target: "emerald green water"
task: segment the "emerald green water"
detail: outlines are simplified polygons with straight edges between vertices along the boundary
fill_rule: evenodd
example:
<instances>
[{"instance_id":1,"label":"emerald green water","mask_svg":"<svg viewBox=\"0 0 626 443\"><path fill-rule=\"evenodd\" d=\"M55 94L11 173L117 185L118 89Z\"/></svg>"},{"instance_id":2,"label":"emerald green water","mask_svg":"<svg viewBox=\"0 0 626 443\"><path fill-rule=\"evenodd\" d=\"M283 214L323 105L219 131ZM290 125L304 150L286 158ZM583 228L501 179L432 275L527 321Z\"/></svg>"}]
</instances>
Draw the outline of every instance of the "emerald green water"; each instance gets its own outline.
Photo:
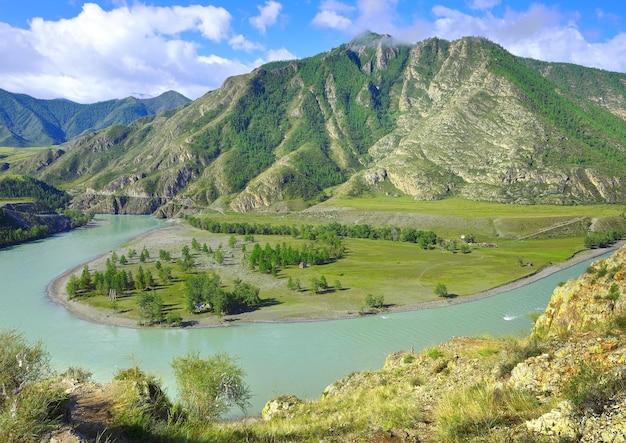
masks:
<instances>
[{"instance_id":1,"label":"emerald green water","mask_svg":"<svg viewBox=\"0 0 626 443\"><path fill-rule=\"evenodd\" d=\"M387 354L413 347L416 351L443 342L453 336L480 335L489 334L495 336L525 333L532 327L527 314L544 310L555 286L560 282L582 274L590 262L572 267L523 288L478 301L449 307L347 320L282 324L242 324L226 328L192 329L158 329L144 330L113 327L90 323L76 318L47 297L46 288L50 281L65 271L93 258L123 245L134 237L168 223L148 216L99 216L98 220L106 223L0 251L0 328L16 328L30 340L42 340L56 367L82 366L92 371L97 381L109 381L118 368L126 368L137 362L142 369L155 373L161 377L170 394L176 395L170 363L173 358L194 349L205 355L223 351L238 357L254 396L250 414L258 414L267 400L282 394L293 394L303 398L317 398L326 386L354 371L381 368Z\"/></svg>"}]
</instances>

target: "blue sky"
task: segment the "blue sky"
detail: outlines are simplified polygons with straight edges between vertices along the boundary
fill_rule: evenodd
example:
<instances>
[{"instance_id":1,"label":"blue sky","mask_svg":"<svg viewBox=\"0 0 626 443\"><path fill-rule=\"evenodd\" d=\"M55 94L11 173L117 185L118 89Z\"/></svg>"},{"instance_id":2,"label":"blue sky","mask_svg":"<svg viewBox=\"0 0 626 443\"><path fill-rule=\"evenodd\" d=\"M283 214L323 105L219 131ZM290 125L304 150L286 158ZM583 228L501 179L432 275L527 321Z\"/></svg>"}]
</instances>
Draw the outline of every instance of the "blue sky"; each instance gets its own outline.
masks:
<instances>
[{"instance_id":1,"label":"blue sky","mask_svg":"<svg viewBox=\"0 0 626 443\"><path fill-rule=\"evenodd\" d=\"M470 35L487 37L517 55L548 61L562 61L626 73L626 2L610 0L553 2L510 0L234 0L227 1L143 0L0 0L0 88L46 99L63 97L82 103L87 103L128 96L151 97L168 90L176 90L193 99L220 86L227 77L247 72L268 61L308 57L340 45L364 30L390 34L402 41L413 43L434 36L451 40Z\"/></svg>"}]
</instances>

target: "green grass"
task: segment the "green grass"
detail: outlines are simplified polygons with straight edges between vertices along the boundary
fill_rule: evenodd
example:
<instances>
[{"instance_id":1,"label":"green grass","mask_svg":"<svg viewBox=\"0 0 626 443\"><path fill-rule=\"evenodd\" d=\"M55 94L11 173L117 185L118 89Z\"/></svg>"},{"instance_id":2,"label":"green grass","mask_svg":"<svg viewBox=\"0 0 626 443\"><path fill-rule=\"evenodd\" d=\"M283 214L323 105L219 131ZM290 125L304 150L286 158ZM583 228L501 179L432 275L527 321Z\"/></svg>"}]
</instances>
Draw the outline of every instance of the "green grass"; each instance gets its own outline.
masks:
<instances>
[{"instance_id":1,"label":"green grass","mask_svg":"<svg viewBox=\"0 0 626 443\"><path fill-rule=\"evenodd\" d=\"M43 150L50 149L50 147L34 147L24 148L4 147L0 147L0 163L9 163L9 164L27 159L32 156Z\"/></svg>"},{"instance_id":2,"label":"green grass","mask_svg":"<svg viewBox=\"0 0 626 443\"><path fill-rule=\"evenodd\" d=\"M277 277L250 270L245 262L242 266L241 235L236 235L238 245L235 249L223 248L229 258L226 266L218 266L204 253L195 253L198 264L197 272L215 269L227 289L231 289L238 278L261 289L260 297L272 302L259 310L237 317L246 320L268 320L277 321L344 317L370 311L366 307L365 296L383 297L385 307L417 307L420 303L443 300L433 293L438 282L445 284L451 297L462 297L488 290L530 275L551 264L562 262L583 249L590 216L622 219L623 207L615 205L565 207L561 206L529 206L474 202L455 198L434 202L416 201L408 198L372 197L371 198L334 200L310 211L295 213L221 213L209 210L197 215L227 222L297 226L304 224L325 224L335 221L345 224L367 223L373 226L411 226L421 229L432 229L438 236L461 243L461 234L474 234L478 243L470 246L470 254L453 253L437 247L432 250L422 250L415 244L379 240L345 239L346 256L334 263L302 269L294 266L279 270ZM162 297L167 311L182 315L186 321L203 317L185 313L185 275L172 263L174 281L166 286L157 280L156 293ZM180 227L178 240L168 247L174 260L180 256L182 247L194 238L216 250L219 245L227 246L230 234L215 234L188 227ZM137 240L134 247L139 250L146 245L152 258L143 267L150 270L155 278L159 275L153 266L161 246L149 243L158 242L158 238ZM134 319L140 318L134 291L129 297L118 299L116 310ZM262 247L266 244L301 244L305 241L286 236L254 235L255 239ZM331 286L337 280L342 288L315 293L309 290L311 279L318 279L323 275ZM93 306L110 309L108 297L92 297L84 300ZM335 211L329 216L324 207L331 204L352 205L351 209ZM299 281L302 290L294 291L287 288L289 278ZM136 263L128 268L135 274L137 267ZM251 252L253 244L247 244L247 251ZM126 252L120 248L118 257ZM498 247L486 247L486 242Z\"/></svg>"},{"instance_id":3,"label":"green grass","mask_svg":"<svg viewBox=\"0 0 626 443\"><path fill-rule=\"evenodd\" d=\"M34 202L35 200L34 198L26 197L22 197L24 198L20 198L10 199L0 198L0 204L15 203L30 202Z\"/></svg>"},{"instance_id":4,"label":"green grass","mask_svg":"<svg viewBox=\"0 0 626 443\"><path fill-rule=\"evenodd\" d=\"M423 302L441 300L433 291L438 282L446 284L449 294L461 297L487 290L535 272L545 265L563 261L582 249L582 238L571 238L519 241L503 241L498 248L473 247L469 254L447 252L438 247L432 250L423 250L415 244L378 240L344 239L347 250L345 257L331 264L308 267L304 269L294 266L280 270L277 277L249 270L247 264L242 265L241 236L235 236L239 244L232 250L226 246L231 234L213 234L191 228L182 228L181 240L172 245L170 251L174 262L181 254L182 247L194 238L201 244L205 243L215 250L221 243L228 258L225 265L219 266L205 253L192 251L197 265L194 273L216 269L226 289L231 290L237 277L261 288L261 299L272 299L270 305L251 313L235 317L247 319L289 320L357 315L365 305L366 295L383 296L385 305L396 307L416 306ZM182 315L185 320L196 320L213 314L192 315L185 312L185 276L176 263L164 263L173 269L173 282L165 284L159 280L155 264L162 246L152 245L144 238L130 246L140 251L145 243L151 257L144 263L139 263L136 257L126 265L117 267L129 271L135 275L139 266L151 271L157 284L153 290L164 299L165 313L173 312ZM118 298L116 309L121 315L139 320L136 291L131 291L124 297ZM305 241L286 236L266 236L256 235L254 240L261 245L283 243L298 245ZM311 279L323 276L331 286L337 280L341 285L340 291L332 288L316 295L309 290ZM112 309L107 296L93 296L80 299L97 308ZM300 282L302 290L296 291L286 288L289 277ZM128 255L127 247L117 250L117 256ZM246 246L248 253L253 248L250 242Z\"/></svg>"},{"instance_id":5,"label":"green grass","mask_svg":"<svg viewBox=\"0 0 626 443\"><path fill-rule=\"evenodd\" d=\"M507 387L495 388L483 383L474 386L462 388L450 393L437 405L436 414L439 442L463 442L470 441L475 438L479 441L490 441L490 434L495 431L521 425L524 421L537 416L538 410L549 410L545 406L541 405L535 396L528 392Z\"/></svg>"},{"instance_id":6,"label":"green grass","mask_svg":"<svg viewBox=\"0 0 626 443\"><path fill-rule=\"evenodd\" d=\"M354 198L344 197L336 197L324 202L321 206L332 206L345 207L368 211L375 211L409 213L466 218L500 218L521 217L526 218L549 217L581 217L585 216L604 217L618 215L624 212L625 205L600 205L578 206L546 205L532 205L508 204L473 201L460 198L447 198L442 200L430 201L416 200L410 197L394 197L377 195L375 196Z\"/></svg>"}]
</instances>

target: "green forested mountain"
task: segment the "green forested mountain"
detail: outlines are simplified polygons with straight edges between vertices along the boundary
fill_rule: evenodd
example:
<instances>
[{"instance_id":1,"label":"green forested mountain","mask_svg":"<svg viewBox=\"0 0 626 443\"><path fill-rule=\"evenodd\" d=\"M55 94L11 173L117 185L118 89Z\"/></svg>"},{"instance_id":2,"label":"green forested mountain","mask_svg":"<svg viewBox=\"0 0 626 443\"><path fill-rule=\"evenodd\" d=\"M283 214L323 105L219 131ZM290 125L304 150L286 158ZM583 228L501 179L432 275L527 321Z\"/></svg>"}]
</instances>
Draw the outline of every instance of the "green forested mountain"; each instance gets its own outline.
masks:
<instances>
[{"instance_id":1,"label":"green forested mountain","mask_svg":"<svg viewBox=\"0 0 626 443\"><path fill-rule=\"evenodd\" d=\"M168 215L180 208L213 205L241 212L266 208L277 210L317 203L331 195L357 195L370 191L412 196L417 199L438 199L454 195L476 200L508 202L571 204L626 201L626 75L577 66L518 58L487 39L468 37L451 42L434 38L411 45L397 43L392 37L366 33L339 47L310 58L267 64L248 74L227 79L222 86L186 106L167 113L145 117L126 126L118 125L74 139L52 155L46 152L12 165L6 173L30 174L52 184L74 189L75 205L106 212L149 213L159 209Z\"/></svg>"},{"instance_id":2,"label":"green forested mountain","mask_svg":"<svg viewBox=\"0 0 626 443\"><path fill-rule=\"evenodd\" d=\"M116 124L128 124L138 118L178 107L188 102L187 98L173 91L166 92L157 97L149 99L139 99L132 97L89 104L80 104L63 99L45 100L37 99L24 94L16 94L0 89L0 146L12 146L16 147L56 145L68 141L88 130L97 130Z\"/></svg>"}]
</instances>

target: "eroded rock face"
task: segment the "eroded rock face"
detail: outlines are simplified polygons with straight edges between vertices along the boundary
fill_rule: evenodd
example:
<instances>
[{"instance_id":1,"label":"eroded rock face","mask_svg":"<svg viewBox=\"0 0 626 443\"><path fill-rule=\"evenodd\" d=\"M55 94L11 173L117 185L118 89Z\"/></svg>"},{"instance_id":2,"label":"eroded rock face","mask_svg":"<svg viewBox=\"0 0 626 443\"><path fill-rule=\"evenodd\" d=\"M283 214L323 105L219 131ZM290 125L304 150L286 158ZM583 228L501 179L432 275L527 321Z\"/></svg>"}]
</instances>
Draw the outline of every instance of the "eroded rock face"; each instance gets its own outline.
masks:
<instances>
[{"instance_id":1,"label":"eroded rock face","mask_svg":"<svg viewBox=\"0 0 626 443\"><path fill-rule=\"evenodd\" d=\"M562 334L574 331L583 331L591 329L597 326L606 326L616 319L626 314L626 246L622 246L611 256L593 263L582 276L575 280L570 280L555 289L545 312L538 320L534 328L534 333Z\"/></svg>"}]
</instances>

